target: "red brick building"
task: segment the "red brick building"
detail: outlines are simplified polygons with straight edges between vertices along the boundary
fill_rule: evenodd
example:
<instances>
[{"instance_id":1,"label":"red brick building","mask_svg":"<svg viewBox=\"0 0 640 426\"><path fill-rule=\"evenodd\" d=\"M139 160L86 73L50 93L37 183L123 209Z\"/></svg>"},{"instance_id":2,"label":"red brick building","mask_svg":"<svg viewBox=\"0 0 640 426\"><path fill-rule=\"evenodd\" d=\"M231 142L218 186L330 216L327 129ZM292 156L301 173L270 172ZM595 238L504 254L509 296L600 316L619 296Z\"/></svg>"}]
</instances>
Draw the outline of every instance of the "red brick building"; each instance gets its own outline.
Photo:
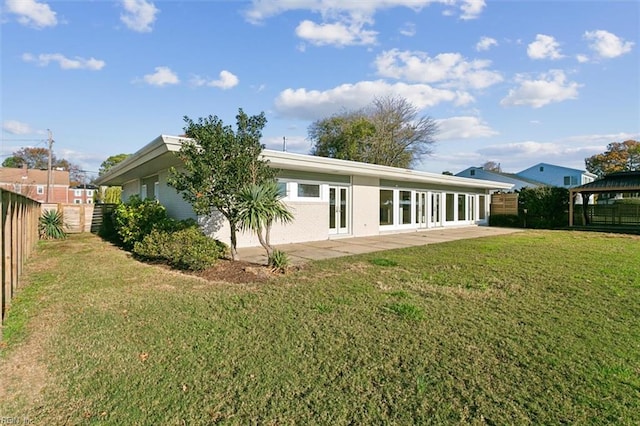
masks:
<instances>
[{"instance_id":1,"label":"red brick building","mask_svg":"<svg viewBox=\"0 0 640 426\"><path fill-rule=\"evenodd\" d=\"M48 175L47 170L29 169L25 167L19 168L14 168L0 167L0 187L23 195L38 201L43 202L47 202L47 183ZM53 169L51 174L51 178L49 198L48 203L70 203L70 193L69 188L70 184L69 171Z\"/></svg>"},{"instance_id":2,"label":"red brick building","mask_svg":"<svg viewBox=\"0 0 640 426\"><path fill-rule=\"evenodd\" d=\"M97 186L89 184L80 184L82 185L77 185L69 189L69 202L76 204L92 204L94 201L94 195L99 189Z\"/></svg>"}]
</instances>

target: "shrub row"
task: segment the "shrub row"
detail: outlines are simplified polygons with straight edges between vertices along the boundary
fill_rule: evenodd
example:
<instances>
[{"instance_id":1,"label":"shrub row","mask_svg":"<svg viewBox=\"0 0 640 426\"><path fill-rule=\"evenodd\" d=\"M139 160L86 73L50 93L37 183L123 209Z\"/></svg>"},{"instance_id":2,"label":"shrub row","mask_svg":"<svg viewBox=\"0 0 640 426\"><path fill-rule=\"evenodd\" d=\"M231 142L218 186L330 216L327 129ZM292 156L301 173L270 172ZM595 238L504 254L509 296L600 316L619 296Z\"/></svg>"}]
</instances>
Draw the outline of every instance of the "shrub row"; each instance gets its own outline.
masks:
<instances>
[{"instance_id":1,"label":"shrub row","mask_svg":"<svg viewBox=\"0 0 640 426\"><path fill-rule=\"evenodd\" d=\"M196 271L205 269L212 266L218 259L226 255L226 245L203 234L194 219L176 220L168 217L165 208L154 200L143 200L134 195L127 203L123 203L118 206L110 217L105 218L101 232L102 236L111 240L142 259L165 263L176 269Z\"/></svg>"},{"instance_id":2,"label":"shrub row","mask_svg":"<svg viewBox=\"0 0 640 426\"><path fill-rule=\"evenodd\" d=\"M217 260L226 254L226 246L222 243L206 236L196 227L188 227L188 228L176 231L170 231L154 229L140 241L134 244L133 253L142 259L163 262L174 268L183 270L200 271L212 266Z\"/></svg>"}]
</instances>

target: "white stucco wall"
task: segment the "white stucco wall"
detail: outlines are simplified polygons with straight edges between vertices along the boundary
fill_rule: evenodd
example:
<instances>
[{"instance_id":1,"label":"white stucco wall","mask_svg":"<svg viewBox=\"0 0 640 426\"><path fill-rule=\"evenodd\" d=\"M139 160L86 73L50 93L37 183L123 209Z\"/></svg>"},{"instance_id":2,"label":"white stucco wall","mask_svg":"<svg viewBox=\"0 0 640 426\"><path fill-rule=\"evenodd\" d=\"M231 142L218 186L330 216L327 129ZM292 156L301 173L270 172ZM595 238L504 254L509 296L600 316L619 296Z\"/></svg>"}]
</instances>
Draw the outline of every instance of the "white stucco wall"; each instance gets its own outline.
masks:
<instances>
[{"instance_id":1,"label":"white stucco wall","mask_svg":"<svg viewBox=\"0 0 640 426\"><path fill-rule=\"evenodd\" d=\"M379 204L380 194L379 187L380 183L379 178L372 177L352 176L352 236L367 236L379 234Z\"/></svg>"},{"instance_id":2,"label":"white stucco wall","mask_svg":"<svg viewBox=\"0 0 640 426\"><path fill-rule=\"evenodd\" d=\"M136 195L140 195L140 180L136 179L125 183L122 187L122 192L121 197L122 201L126 202L131 196Z\"/></svg>"},{"instance_id":3,"label":"white stucco wall","mask_svg":"<svg viewBox=\"0 0 640 426\"><path fill-rule=\"evenodd\" d=\"M189 203L185 201L179 193L172 187L167 184L168 170L165 170L158 173L159 179L158 194L155 195L159 201L167 210L168 216L178 219L186 219L191 218L196 219L197 217Z\"/></svg>"},{"instance_id":4,"label":"white stucco wall","mask_svg":"<svg viewBox=\"0 0 640 426\"><path fill-rule=\"evenodd\" d=\"M328 202L286 202L294 216L294 222L284 225L276 222L271 231L271 244L276 245L281 244L323 240L328 239L328 229L329 225L328 212ZM220 215L208 218L200 218L200 222L207 234L227 244L230 244L230 228L227 220ZM237 236L237 247L251 247L260 245L258 240L254 233L240 232Z\"/></svg>"}]
</instances>

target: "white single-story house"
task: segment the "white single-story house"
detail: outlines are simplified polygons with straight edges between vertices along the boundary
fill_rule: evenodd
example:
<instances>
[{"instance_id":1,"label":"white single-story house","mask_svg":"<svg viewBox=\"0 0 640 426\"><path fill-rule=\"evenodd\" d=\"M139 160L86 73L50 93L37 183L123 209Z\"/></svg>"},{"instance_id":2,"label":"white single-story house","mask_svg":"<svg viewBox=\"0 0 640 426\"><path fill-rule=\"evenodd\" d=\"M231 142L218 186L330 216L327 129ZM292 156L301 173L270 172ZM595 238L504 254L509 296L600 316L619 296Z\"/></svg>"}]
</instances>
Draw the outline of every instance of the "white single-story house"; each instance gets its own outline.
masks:
<instances>
[{"instance_id":1,"label":"white single-story house","mask_svg":"<svg viewBox=\"0 0 640 426\"><path fill-rule=\"evenodd\" d=\"M285 195L283 199L294 215L294 222L286 225L275 224L271 233L271 243L278 244L323 240L340 237L355 237L442 227L484 225L488 223L490 193L512 189L512 184L459 177L322 157L269 150L264 149L262 157L279 170L277 180ZM169 215L177 219L194 218L199 220L208 234L225 242L229 241L229 224L223 217L197 218L191 207L167 182L170 167L180 168L180 160L175 154L180 148L183 137L161 135L98 179L96 184L123 187L122 197L125 201L132 195L156 199L165 206ZM259 246L256 236L240 233L238 237L238 247Z\"/></svg>"}]
</instances>

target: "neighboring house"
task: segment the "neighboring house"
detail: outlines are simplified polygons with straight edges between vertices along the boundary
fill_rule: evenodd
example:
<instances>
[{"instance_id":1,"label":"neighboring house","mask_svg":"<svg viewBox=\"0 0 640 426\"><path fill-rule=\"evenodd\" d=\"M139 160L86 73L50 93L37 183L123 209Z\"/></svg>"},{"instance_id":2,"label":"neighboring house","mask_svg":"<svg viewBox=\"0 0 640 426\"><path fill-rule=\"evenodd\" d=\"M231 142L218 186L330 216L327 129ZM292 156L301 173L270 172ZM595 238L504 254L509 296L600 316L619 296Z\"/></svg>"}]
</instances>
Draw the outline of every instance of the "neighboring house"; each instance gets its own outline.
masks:
<instances>
[{"instance_id":1,"label":"neighboring house","mask_svg":"<svg viewBox=\"0 0 640 426\"><path fill-rule=\"evenodd\" d=\"M262 157L279 170L277 181L286 195L283 199L294 215L294 221L287 225L274 224L271 235L271 243L278 244L310 241L347 236L366 236L448 226L470 226L488 223L490 195L493 191L511 189L512 184L471 179L328 158L268 150L263 150ZM123 188L123 201L134 195L156 199L166 207L169 215L176 218L196 218L191 207L174 188L167 185L169 167L180 167L180 161L176 155L184 138L162 135L97 179L97 185L117 185ZM226 242L229 238L229 225L220 214L207 218L198 218L207 233ZM244 233L238 236L238 247L259 246L256 236Z\"/></svg>"},{"instance_id":2,"label":"neighboring house","mask_svg":"<svg viewBox=\"0 0 640 426\"><path fill-rule=\"evenodd\" d=\"M89 184L84 184L80 185L77 185L69 189L69 199L71 203L78 204L92 204L94 201L94 195L99 189L97 186Z\"/></svg>"},{"instance_id":3,"label":"neighboring house","mask_svg":"<svg viewBox=\"0 0 640 426\"><path fill-rule=\"evenodd\" d=\"M515 174L522 178L531 179L542 183L551 186L571 188L593 182L597 177L596 175L587 171L544 163L540 163Z\"/></svg>"},{"instance_id":4,"label":"neighboring house","mask_svg":"<svg viewBox=\"0 0 640 426\"><path fill-rule=\"evenodd\" d=\"M47 192L48 174L47 170L29 169L25 166L18 168L14 168L0 167L0 187L10 190L41 202L47 202ZM51 171L51 177L49 198L48 202L53 203L69 203L69 171L55 169Z\"/></svg>"},{"instance_id":5,"label":"neighboring house","mask_svg":"<svg viewBox=\"0 0 640 426\"><path fill-rule=\"evenodd\" d=\"M517 174L498 172L485 170L481 167L470 167L456 174L455 176L468 178L489 180L499 182L509 183L514 186L510 189L514 191L520 190L525 187L534 187L543 186L544 183L518 176Z\"/></svg>"}]
</instances>

